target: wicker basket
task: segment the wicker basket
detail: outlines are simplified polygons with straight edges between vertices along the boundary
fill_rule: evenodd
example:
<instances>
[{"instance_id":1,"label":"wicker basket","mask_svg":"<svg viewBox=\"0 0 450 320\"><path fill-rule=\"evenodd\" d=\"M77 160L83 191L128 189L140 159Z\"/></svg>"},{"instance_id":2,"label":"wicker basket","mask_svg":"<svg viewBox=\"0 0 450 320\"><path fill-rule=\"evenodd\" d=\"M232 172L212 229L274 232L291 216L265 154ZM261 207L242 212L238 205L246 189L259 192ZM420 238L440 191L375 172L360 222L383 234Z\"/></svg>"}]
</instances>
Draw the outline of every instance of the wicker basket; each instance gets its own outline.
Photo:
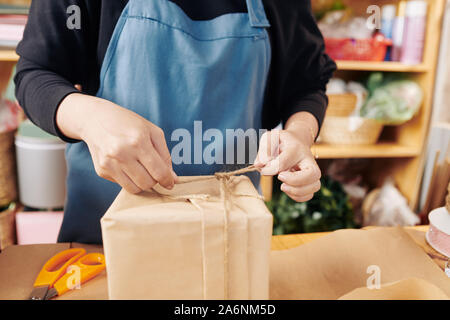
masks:
<instances>
[{"instance_id":1,"label":"wicker basket","mask_svg":"<svg viewBox=\"0 0 450 320\"><path fill-rule=\"evenodd\" d=\"M2 212L0 212L0 251L4 249L8 246L12 245L16 243L16 234L15 215L17 210L17 206L15 204L11 204L9 208Z\"/></svg>"},{"instance_id":2,"label":"wicker basket","mask_svg":"<svg viewBox=\"0 0 450 320\"><path fill-rule=\"evenodd\" d=\"M16 200L17 194L17 183L15 163L14 143L15 131L11 131L13 132L0 133L0 207L6 206L10 203Z\"/></svg>"},{"instance_id":3,"label":"wicker basket","mask_svg":"<svg viewBox=\"0 0 450 320\"><path fill-rule=\"evenodd\" d=\"M328 106L326 116L342 117L346 117L352 114L356 108L357 100L357 96L354 94L328 94L329 102Z\"/></svg>"},{"instance_id":4,"label":"wicker basket","mask_svg":"<svg viewBox=\"0 0 450 320\"><path fill-rule=\"evenodd\" d=\"M320 137L320 141L328 144L351 145L365 145L374 144L377 142L383 128L383 125L375 120L360 118L362 122L361 126L354 131L350 131L350 117L341 117L327 116L324 121L321 131Z\"/></svg>"}]
</instances>

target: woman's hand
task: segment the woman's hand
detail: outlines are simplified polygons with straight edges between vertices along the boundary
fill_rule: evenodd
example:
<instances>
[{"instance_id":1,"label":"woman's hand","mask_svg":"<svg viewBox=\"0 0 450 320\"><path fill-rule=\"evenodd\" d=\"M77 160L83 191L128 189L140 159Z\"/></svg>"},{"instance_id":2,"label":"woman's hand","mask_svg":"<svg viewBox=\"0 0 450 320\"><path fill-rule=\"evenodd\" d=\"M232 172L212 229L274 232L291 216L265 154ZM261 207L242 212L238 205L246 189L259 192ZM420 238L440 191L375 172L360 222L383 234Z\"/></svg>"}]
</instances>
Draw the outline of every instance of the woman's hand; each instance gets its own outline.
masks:
<instances>
[{"instance_id":1,"label":"woman's hand","mask_svg":"<svg viewBox=\"0 0 450 320\"><path fill-rule=\"evenodd\" d=\"M130 193L138 193L142 191L149 190L157 183L168 189L172 189L177 178L172 169L172 163L163 132L161 129L137 114L106 100L81 94L71 94L64 99L57 112L57 124L62 133L71 138L85 141L89 148L96 172L101 177L119 184Z\"/></svg>"},{"instance_id":2,"label":"woman's hand","mask_svg":"<svg viewBox=\"0 0 450 320\"><path fill-rule=\"evenodd\" d=\"M265 133L262 137L260 143L260 147L257 158L255 162L255 166L260 169L261 174L272 176L278 174L278 179L283 182L281 186L281 190L294 200L299 202L303 202L311 200L316 192L320 190L321 185L320 180L321 176L321 172L311 152L311 147L314 142L318 127L317 122L313 116L304 113L300 113L293 116L286 125L286 130L275 130Z\"/></svg>"}]
</instances>

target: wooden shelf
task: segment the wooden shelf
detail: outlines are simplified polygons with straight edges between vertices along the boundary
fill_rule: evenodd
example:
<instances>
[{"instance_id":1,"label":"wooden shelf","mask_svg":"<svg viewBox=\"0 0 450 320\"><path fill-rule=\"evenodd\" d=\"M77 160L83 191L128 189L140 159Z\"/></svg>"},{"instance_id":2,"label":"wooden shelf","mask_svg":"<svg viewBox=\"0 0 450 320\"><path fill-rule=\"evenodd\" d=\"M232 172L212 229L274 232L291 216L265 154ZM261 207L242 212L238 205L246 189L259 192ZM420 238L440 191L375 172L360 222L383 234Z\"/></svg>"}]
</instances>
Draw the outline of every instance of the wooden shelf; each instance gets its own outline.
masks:
<instances>
[{"instance_id":1,"label":"wooden shelf","mask_svg":"<svg viewBox=\"0 0 450 320\"><path fill-rule=\"evenodd\" d=\"M403 158L419 156L421 152L420 148L412 146L405 146L390 142L381 142L374 145L336 145L318 144L312 147L313 153L321 159L355 158Z\"/></svg>"},{"instance_id":2,"label":"wooden shelf","mask_svg":"<svg viewBox=\"0 0 450 320\"><path fill-rule=\"evenodd\" d=\"M373 71L396 72L412 72L420 73L429 71L429 67L425 64L413 65L407 65L397 62L381 62L359 61L337 61L338 70L359 71Z\"/></svg>"},{"instance_id":3,"label":"wooden shelf","mask_svg":"<svg viewBox=\"0 0 450 320\"><path fill-rule=\"evenodd\" d=\"M12 50L0 50L0 61L11 62L18 61L19 57L16 53L15 50L11 49Z\"/></svg>"}]
</instances>

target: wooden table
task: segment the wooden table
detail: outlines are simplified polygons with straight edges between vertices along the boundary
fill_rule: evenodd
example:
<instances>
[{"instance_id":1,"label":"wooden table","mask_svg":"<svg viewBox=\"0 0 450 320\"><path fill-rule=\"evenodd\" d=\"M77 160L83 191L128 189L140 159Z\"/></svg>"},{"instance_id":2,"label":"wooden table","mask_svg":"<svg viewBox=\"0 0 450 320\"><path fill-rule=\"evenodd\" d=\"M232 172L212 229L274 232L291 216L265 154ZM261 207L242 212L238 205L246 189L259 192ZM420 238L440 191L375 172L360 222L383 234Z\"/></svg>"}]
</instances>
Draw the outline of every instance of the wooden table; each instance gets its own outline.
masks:
<instances>
[{"instance_id":1,"label":"wooden table","mask_svg":"<svg viewBox=\"0 0 450 320\"><path fill-rule=\"evenodd\" d=\"M321 237L325 236L329 234L329 232L322 232L318 233L296 234L288 235L272 236L272 250L284 250L294 248L298 246L303 245ZM428 245L425 239L425 234L428 230L430 226L417 226L413 227L408 227L406 228L409 234L414 240L436 263L441 269L445 270L445 265L448 259L436 251ZM368 230L377 227L367 227L362 229Z\"/></svg>"},{"instance_id":2,"label":"wooden table","mask_svg":"<svg viewBox=\"0 0 450 320\"><path fill-rule=\"evenodd\" d=\"M288 235L272 236L272 250L283 250L293 248L310 242L314 240L324 236L331 232L317 232L319 233L314 233L296 234ZM408 229L413 230L424 232L428 231L429 226L417 226L415 227L408 227ZM366 227L365 229L370 229L375 227Z\"/></svg>"},{"instance_id":3,"label":"wooden table","mask_svg":"<svg viewBox=\"0 0 450 320\"><path fill-rule=\"evenodd\" d=\"M89 252L102 252L102 246L87 245L72 243L64 244L37 245L27 246L12 246L0 254L0 299L27 299L31 288L37 274L42 266L49 257L58 252L71 247L83 247ZM85 290L75 290L62 296L61 299L107 299L106 280L106 272L99 276L88 283ZM272 250L281 250L295 247L306 244L318 238L328 235L330 233L311 233L309 234L301 234L278 236L272 237ZM443 269L447 259L441 256L428 246L425 240L425 232L428 227L411 228L409 233L419 246ZM28 258L26 263L23 263L24 256ZM18 274L22 275L19 277L15 276Z\"/></svg>"}]
</instances>

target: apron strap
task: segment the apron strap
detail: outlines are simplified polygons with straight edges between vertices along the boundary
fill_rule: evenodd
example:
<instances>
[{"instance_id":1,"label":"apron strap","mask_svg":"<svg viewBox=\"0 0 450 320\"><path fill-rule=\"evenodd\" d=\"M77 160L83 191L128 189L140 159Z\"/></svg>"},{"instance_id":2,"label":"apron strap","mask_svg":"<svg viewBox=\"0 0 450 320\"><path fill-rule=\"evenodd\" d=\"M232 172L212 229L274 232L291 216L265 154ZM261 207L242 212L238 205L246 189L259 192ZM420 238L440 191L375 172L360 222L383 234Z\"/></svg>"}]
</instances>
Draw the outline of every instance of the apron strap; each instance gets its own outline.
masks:
<instances>
[{"instance_id":1,"label":"apron strap","mask_svg":"<svg viewBox=\"0 0 450 320\"><path fill-rule=\"evenodd\" d=\"M249 17L250 21L250 25L253 27L270 27L270 24L266 16L263 3L262 4L262 0L246 0Z\"/></svg>"}]
</instances>

